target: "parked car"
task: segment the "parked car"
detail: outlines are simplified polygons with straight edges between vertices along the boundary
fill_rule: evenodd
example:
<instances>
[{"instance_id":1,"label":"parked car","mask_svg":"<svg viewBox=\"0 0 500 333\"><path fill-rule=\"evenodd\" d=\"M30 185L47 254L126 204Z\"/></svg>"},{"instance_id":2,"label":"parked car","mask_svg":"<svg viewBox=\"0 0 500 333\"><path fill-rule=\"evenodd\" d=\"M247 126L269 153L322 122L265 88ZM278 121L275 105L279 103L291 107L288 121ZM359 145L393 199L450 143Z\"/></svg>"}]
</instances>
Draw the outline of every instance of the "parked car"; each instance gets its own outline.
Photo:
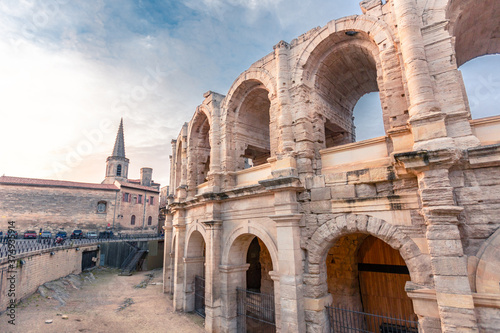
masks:
<instances>
[{"instance_id":1,"label":"parked car","mask_svg":"<svg viewBox=\"0 0 500 333\"><path fill-rule=\"evenodd\" d=\"M37 238L37 234L36 231L32 230L29 230L24 233L24 239L35 239Z\"/></svg>"},{"instance_id":2,"label":"parked car","mask_svg":"<svg viewBox=\"0 0 500 333\"><path fill-rule=\"evenodd\" d=\"M113 238L113 231L104 231L99 233L99 238Z\"/></svg>"},{"instance_id":3,"label":"parked car","mask_svg":"<svg viewBox=\"0 0 500 333\"><path fill-rule=\"evenodd\" d=\"M74 230L71 235L71 239L79 239L83 238L83 231L81 230Z\"/></svg>"},{"instance_id":4,"label":"parked car","mask_svg":"<svg viewBox=\"0 0 500 333\"><path fill-rule=\"evenodd\" d=\"M43 231L40 237L42 238L40 239L51 239L52 237L52 233L49 231Z\"/></svg>"},{"instance_id":5,"label":"parked car","mask_svg":"<svg viewBox=\"0 0 500 333\"><path fill-rule=\"evenodd\" d=\"M64 239L68 238L67 237L67 232L65 231L58 231L55 237L56 238L60 237Z\"/></svg>"},{"instance_id":6,"label":"parked car","mask_svg":"<svg viewBox=\"0 0 500 333\"><path fill-rule=\"evenodd\" d=\"M16 238L17 240L18 236L18 232L11 229L10 228L7 232L7 236L10 238Z\"/></svg>"},{"instance_id":7,"label":"parked car","mask_svg":"<svg viewBox=\"0 0 500 333\"><path fill-rule=\"evenodd\" d=\"M98 238L98 236L97 232L93 231L89 231L88 233L87 231L86 238L90 239L94 239Z\"/></svg>"}]
</instances>

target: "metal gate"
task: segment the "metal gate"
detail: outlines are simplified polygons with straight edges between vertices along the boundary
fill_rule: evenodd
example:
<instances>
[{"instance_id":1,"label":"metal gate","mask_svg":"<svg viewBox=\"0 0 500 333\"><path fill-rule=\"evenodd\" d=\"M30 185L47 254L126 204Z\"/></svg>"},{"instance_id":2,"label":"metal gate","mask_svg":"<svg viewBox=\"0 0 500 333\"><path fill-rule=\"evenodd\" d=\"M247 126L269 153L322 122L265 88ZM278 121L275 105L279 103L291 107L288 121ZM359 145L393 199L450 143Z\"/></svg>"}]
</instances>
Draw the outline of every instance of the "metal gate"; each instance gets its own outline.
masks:
<instances>
[{"instance_id":1,"label":"metal gate","mask_svg":"<svg viewBox=\"0 0 500 333\"><path fill-rule=\"evenodd\" d=\"M327 306L326 309L327 309L330 326L330 332L341 333L353 333L357 332L370 333L418 333L418 323L419 322L405 319L373 314L341 308Z\"/></svg>"},{"instance_id":2,"label":"metal gate","mask_svg":"<svg viewBox=\"0 0 500 333\"><path fill-rule=\"evenodd\" d=\"M93 260L93 258L97 258L97 251L88 251L82 253L82 270L83 270L97 266L96 265L96 259Z\"/></svg>"},{"instance_id":3,"label":"metal gate","mask_svg":"<svg viewBox=\"0 0 500 333\"><path fill-rule=\"evenodd\" d=\"M205 279L200 276L195 276L195 312L204 318L205 318Z\"/></svg>"},{"instance_id":4,"label":"metal gate","mask_svg":"<svg viewBox=\"0 0 500 333\"><path fill-rule=\"evenodd\" d=\"M237 288L237 324L239 333L251 333L255 332L264 333L272 333L276 332L275 317L275 310L274 295L265 294Z\"/></svg>"}]
</instances>

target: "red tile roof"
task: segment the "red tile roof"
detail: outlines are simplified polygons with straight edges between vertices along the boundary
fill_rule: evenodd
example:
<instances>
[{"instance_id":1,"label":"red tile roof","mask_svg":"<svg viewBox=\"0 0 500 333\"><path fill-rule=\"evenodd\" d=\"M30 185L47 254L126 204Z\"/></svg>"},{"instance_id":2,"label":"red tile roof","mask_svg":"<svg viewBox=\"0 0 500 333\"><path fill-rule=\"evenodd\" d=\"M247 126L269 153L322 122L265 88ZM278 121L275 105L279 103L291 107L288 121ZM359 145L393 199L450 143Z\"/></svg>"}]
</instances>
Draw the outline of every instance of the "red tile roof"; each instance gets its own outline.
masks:
<instances>
[{"instance_id":1,"label":"red tile roof","mask_svg":"<svg viewBox=\"0 0 500 333\"><path fill-rule=\"evenodd\" d=\"M44 179L24 178L20 177L0 176L0 184L9 185L24 185L29 186L52 187L62 187L79 188L86 189L109 190L120 190L113 184L102 184L88 183L67 181L53 180Z\"/></svg>"},{"instance_id":2,"label":"red tile roof","mask_svg":"<svg viewBox=\"0 0 500 333\"><path fill-rule=\"evenodd\" d=\"M144 190L152 192L156 192L159 193L159 189L158 189L154 187L145 186L137 184L124 181L118 181L119 183L122 187L126 187Z\"/></svg>"}]
</instances>

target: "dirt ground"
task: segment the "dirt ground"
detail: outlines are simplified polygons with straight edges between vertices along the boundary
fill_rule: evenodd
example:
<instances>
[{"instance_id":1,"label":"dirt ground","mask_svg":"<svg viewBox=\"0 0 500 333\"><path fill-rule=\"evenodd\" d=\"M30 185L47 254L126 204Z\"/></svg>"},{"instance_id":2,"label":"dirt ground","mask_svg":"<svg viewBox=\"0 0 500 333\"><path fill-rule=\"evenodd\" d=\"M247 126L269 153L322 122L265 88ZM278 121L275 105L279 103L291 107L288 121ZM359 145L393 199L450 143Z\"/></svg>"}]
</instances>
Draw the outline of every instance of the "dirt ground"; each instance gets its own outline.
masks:
<instances>
[{"instance_id":1,"label":"dirt ground","mask_svg":"<svg viewBox=\"0 0 500 333\"><path fill-rule=\"evenodd\" d=\"M172 302L168 296L162 293L162 271L136 272L131 276L117 276L118 270L100 268L91 272L96 279L86 279L80 289L70 288L66 294L66 304L62 305L57 299L42 297L38 292L20 303L16 309L16 326L8 323L9 318L4 314L0 315L0 333L13 332L32 333L47 332L67 333L84 332L88 333L99 332L177 332L181 333L204 332L202 318L194 314L185 314L173 312ZM46 324L45 320L52 320L52 324ZM63 320L63 315L69 317ZM146 274L153 274L152 278Z\"/></svg>"}]
</instances>

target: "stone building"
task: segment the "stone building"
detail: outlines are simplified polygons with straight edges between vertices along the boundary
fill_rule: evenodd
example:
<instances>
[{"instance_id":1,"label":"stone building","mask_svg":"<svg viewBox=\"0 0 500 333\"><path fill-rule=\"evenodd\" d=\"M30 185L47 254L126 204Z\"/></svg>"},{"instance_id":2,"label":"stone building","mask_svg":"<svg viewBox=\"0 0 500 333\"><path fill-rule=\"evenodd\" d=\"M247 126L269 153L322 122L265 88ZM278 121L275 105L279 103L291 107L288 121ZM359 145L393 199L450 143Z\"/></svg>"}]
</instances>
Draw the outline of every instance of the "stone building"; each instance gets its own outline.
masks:
<instances>
[{"instance_id":1,"label":"stone building","mask_svg":"<svg viewBox=\"0 0 500 333\"><path fill-rule=\"evenodd\" d=\"M418 319L420 332L500 332L500 212L500 116L473 120L459 67L473 58L500 52L500 2L495 0L387 0L361 1L362 15L342 18L311 30L288 43L281 40L272 52L252 65L236 79L225 96L210 91L172 143L170 188L172 192L167 208L164 277L164 292L172 294L175 310L205 312L205 330L212 332L244 331L240 307L251 296L240 296L239 288L274 296L274 307L268 322L275 322L277 332L327 332L336 319L328 315L327 305L366 312ZM352 111L361 95L379 91L385 136L356 142ZM205 279L204 300L195 294L197 275Z\"/></svg>"},{"instance_id":2,"label":"stone building","mask_svg":"<svg viewBox=\"0 0 500 333\"><path fill-rule=\"evenodd\" d=\"M0 177L0 230L7 230L8 221L15 221L19 233L29 229L37 230L41 229L56 231L61 229L70 232L74 229L91 230L99 230L112 229L116 231L152 231L157 232L158 228L159 198L159 185L152 180L152 168L141 168L141 176L139 180L128 179L128 168L129 160L125 156L125 146L122 120L119 127L113 151L106 161L106 178L101 184L4 176Z\"/></svg>"}]
</instances>

